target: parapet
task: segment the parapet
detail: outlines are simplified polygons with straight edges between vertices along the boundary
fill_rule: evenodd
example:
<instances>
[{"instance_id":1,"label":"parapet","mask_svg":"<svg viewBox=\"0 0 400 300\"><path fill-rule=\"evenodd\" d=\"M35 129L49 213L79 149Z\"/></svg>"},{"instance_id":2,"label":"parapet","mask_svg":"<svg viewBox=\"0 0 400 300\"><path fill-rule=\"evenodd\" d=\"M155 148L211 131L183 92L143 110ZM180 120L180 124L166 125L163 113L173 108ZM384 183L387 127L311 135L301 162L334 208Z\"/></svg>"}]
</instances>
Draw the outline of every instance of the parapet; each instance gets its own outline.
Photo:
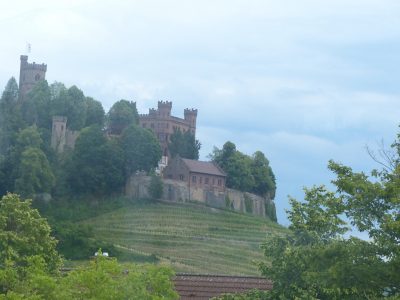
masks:
<instances>
[{"instance_id":1,"label":"parapet","mask_svg":"<svg viewBox=\"0 0 400 300\"><path fill-rule=\"evenodd\" d=\"M66 123L67 121L67 117L65 116L54 116L52 117L53 123L56 122Z\"/></svg>"},{"instance_id":2,"label":"parapet","mask_svg":"<svg viewBox=\"0 0 400 300\"><path fill-rule=\"evenodd\" d=\"M24 69L37 70L46 72L47 70L47 65L43 63L41 64L36 64L35 62L31 63L28 63L28 56L26 55L21 55L20 57L21 63L21 67Z\"/></svg>"},{"instance_id":3,"label":"parapet","mask_svg":"<svg viewBox=\"0 0 400 300\"><path fill-rule=\"evenodd\" d=\"M187 115L192 115L197 116L197 114L198 110L196 109L192 109L194 108L190 109L186 108L185 110L184 108L184 113L185 117Z\"/></svg>"},{"instance_id":4,"label":"parapet","mask_svg":"<svg viewBox=\"0 0 400 300\"><path fill-rule=\"evenodd\" d=\"M167 108L171 109L172 107L172 101L158 101L158 106L159 110L161 108Z\"/></svg>"}]
</instances>

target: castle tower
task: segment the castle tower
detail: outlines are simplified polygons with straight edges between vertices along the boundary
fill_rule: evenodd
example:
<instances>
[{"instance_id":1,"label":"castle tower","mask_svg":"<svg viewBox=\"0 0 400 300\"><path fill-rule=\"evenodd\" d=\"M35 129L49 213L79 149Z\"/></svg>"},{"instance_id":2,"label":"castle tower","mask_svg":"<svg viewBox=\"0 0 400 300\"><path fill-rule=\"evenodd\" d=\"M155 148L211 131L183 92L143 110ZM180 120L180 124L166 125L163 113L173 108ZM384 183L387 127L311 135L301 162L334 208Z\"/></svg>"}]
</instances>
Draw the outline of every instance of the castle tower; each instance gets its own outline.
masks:
<instances>
[{"instance_id":1,"label":"castle tower","mask_svg":"<svg viewBox=\"0 0 400 300\"><path fill-rule=\"evenodd\" d=\"M158 113L160 117L165 118L169 117L171 115L172 103L173 102L165 101L158 101Z\"/></svg>"},{"instance_id":2,"label":"castle tower","mask_svg":"<svg viewBox=\"0 0 400 300\"><path fill-rule=\"evenodd\" d=\"M21 100L25 100L24 99L26 95L33 87L38 81L45 79L45 75L47 70L47 65L44 64L28 63L28 56L24 55L20 55L20 66L19 89L19 96Z\"/></svg>"},{"instance_id":3,"label":"castle tower","mask_svg":"<svg viewBox=\"0 0 400 300\"><path fill-rule=\"evenodd\" d=\"M185 109L184 112L184 118L185 120L189 125L190 130L193 135L195 135L196 129L197 110L198 109Z\"/></svg>"},{"instance_id":4,"label":"castle tower","mask_svg":"<svg viewBox=\"0 0 400 300\"><path fill-rule=\"evenodd\" d=\"M52 123L51 148L52 147L56 152L60 153L63 152L64 148L66 144L66 131L67 117L61 116L53 116Z\"/></svg>"}]
</instances>

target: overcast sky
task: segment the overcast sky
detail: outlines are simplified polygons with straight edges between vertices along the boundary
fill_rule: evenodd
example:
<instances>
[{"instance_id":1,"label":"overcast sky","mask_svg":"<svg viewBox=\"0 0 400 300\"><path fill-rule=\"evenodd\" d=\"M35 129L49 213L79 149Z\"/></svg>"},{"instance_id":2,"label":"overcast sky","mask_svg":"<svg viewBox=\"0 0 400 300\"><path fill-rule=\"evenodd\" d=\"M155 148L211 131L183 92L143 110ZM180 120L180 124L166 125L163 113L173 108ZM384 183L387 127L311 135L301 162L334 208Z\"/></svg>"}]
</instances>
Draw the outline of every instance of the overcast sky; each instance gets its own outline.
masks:
<instances>
[{"instance_id":1,"label":"overcast sky","mask_svg":"<svg viewBox=\"0 0 400 300\"><path fill-rule=\"evenodd\" d=\"M91 96L102 102L106 110L116 101L121 98L136 101L139 113L147 113L148 109L156 106L158 100L173 101L173 115L182 116L184 108L198 108L197 138L202 142L201 157L205 159L215 145L220 148L227 139L234 142L239 150L250 155L259 149L266 154L276 175L278 188L276 200L279 223L288 225L284 210L288 208L287 194L302 200L302 187L317 184L328 184L332 177L325 165L331 158L360 170L368 170L376 166L365 152L365 145L375 148L382 139L388 145L394 140L400 119L400 0L343 0L217 1L115 1L21 1L0 1L0 64L0 84L3 89L11 75L18 79L19 67L19 54L26 54L26 42L31 44L30 62L48 63L47 78L48 82L60 81L68 86L77 85L87 96Z\"/></svg>"}]
</instances>

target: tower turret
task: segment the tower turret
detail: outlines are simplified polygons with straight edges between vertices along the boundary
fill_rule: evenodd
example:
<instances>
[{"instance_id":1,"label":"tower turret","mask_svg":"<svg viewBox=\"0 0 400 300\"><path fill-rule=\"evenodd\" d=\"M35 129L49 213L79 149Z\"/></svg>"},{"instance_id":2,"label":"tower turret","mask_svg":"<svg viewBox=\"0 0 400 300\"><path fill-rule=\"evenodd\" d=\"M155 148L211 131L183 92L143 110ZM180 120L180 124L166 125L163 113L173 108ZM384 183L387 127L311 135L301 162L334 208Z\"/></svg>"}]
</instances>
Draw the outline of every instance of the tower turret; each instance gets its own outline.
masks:
<instances>
[{"instance_id":1,"label":"tower turret","mask_svg":"<svg viewBox=\"0 0 400 300\"><path fill-rule=\"evenodd\" d=\"M51 142L51 146L55 151L59 153L63 152L64 148L66 144L66 133L67 129L66 127L67 121L67 117L63 116L53 116L52 121L52 129Z\"/></svg>"},{"instance_id":2,"label":"tower turret","mask_svg":"<svg viewBox=\"0 0 400 300\"><path fill-rule=\"evenodd\" d=\"M197 111L198 113L197 109L185 109L184 112L184 118L187 123L188 124L193 135L195 135L196 129Z\"/></svg>"},{"instance_id":3,"label":"tower turret","mask_svg":"<svg viewBox=\"0 0 400 300\"><path fill-rule=\"evenodd\" d=\"M171 114L172 106L172 102L166 101L158 101L158 113L160 117L169 117Z\"/></svg>"},{"instance_id":4,"label":"tower turret","mask_svg":"<svg viewBox=\"0 0 400 300\"><path fill-rule=\"evenodd\" d=\"M20 55L20 65L19 88L19 96L21 100L25 100L24 99L26 95L33 87L38 81L45 79L45 75L47 70L47 65L45 64L28 63L28 56L24 55Z\"/></svg>"}]
</instances>

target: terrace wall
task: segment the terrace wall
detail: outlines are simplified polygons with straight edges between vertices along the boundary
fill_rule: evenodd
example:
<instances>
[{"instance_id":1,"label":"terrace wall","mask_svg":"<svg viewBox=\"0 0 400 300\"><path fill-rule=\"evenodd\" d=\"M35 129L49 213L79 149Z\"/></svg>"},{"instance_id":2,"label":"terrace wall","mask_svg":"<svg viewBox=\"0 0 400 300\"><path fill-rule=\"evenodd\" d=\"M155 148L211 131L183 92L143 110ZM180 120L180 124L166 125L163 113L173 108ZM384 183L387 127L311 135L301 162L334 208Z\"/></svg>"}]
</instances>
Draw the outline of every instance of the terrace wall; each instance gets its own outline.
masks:
<instances>
[{"instance_id":1,"label":"terrace wall","mask_svg":"<svg viewBox=\"0 0 400 300\"><path fill-rule=\"evenodd\" d=\"M174 202L198 202L203 203L211 207L232 209L234 211L250 213L256 215L265 217L265 203L270 200L251 193L236 191L238 190L228 189L224 192L198 187L191 187L185 182L168 179L163 179L163 193L162 200ZM149 198L148 188L150 184L150 178L151 177L139 174L137 175L131 176L126 185L125 192L126 196L134 198Z\"/></svg>"}]
</instances>

